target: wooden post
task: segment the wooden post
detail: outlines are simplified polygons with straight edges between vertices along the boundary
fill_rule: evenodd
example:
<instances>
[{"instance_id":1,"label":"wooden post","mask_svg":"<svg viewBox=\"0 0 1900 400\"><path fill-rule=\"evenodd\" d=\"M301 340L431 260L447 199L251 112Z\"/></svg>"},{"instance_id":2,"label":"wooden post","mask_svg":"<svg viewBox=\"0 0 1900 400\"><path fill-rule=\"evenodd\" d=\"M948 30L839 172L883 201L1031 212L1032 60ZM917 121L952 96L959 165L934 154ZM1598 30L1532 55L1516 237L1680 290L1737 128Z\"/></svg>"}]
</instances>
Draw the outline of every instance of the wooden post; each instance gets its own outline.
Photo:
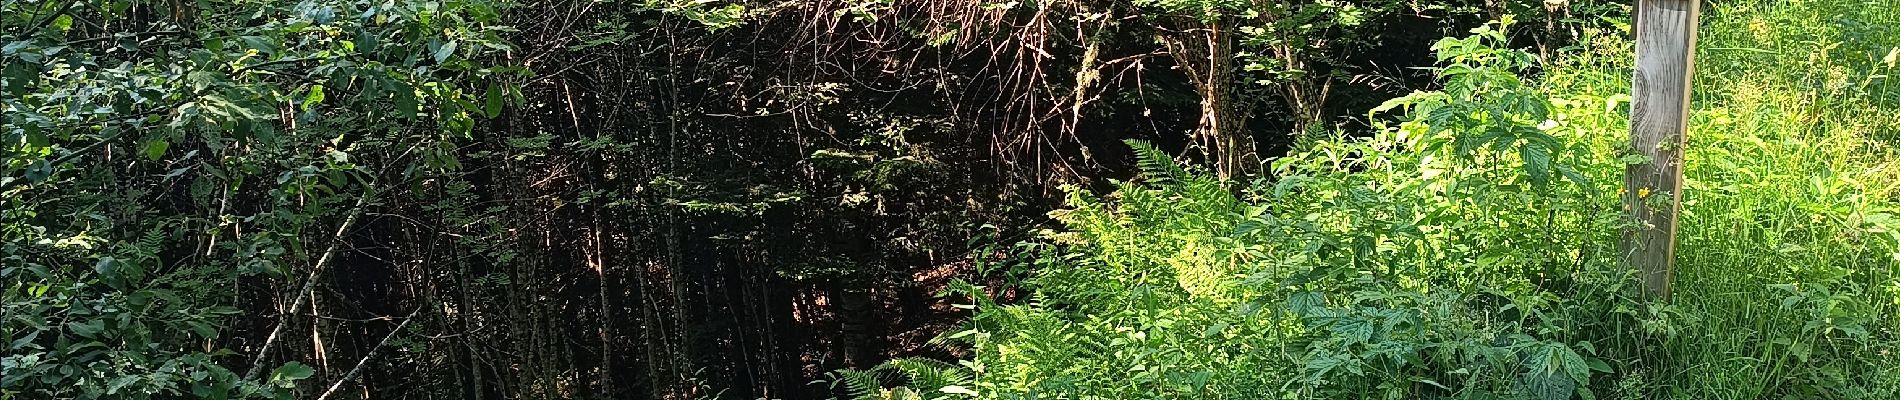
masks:
<instances>
[{"instance_id":1,"label":"wooden post","mask_svg":"<svg viewBox=\"0 0 1900 400\"><path fill-rule=\"evenodd\" d=\"M1624 233L1623 248L1629 264L1640 271L1644 289L1652 298L1667 301L1670 295L1682 179L1682 159L1686 136L1695 43L1700 11L1700 0L1639 0L1636 13L1636 62L1634 71L1631 125L1632 152L1647 157L1647 161L1627 165L1624 200L1635 226Z\"/></svg>"}]
</instances>

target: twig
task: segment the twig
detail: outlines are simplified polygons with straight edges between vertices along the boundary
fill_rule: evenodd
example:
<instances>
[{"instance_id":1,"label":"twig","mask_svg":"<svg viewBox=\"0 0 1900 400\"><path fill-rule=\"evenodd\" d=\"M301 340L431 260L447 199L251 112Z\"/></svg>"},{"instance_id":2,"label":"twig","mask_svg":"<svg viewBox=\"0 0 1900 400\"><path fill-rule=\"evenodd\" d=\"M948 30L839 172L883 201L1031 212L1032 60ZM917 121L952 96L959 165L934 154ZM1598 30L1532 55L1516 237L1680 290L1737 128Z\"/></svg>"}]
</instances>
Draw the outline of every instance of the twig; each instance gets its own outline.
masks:
<instances>
[{"instance_id":1,"label":"twig","mask_svg":"<svg viewBox=\"0 0 1900 400\"><path fill-rule=\"evenodd\" d=\"M299 58L282 59L244 66L235 69L231 72L234 74L251 70L279 65L305 62L321 60L323 57L305 57Z\"/></svg>"},{"instance_id":2,"label":"twig","mask_svg":"<svg viewBox=\"0 0 1900 400\"><path fill-rule=\"evenodd\" d=\"M44 20L39 20L31 25L31 27L21 32L20 36L24 37L29 36L34 32L44 28L55 20L60 16L66 13L78 0L68 0L63 4L54 9L52 14L46 15Z\"/></svg>"},{"instance_id":3,"label":"twig","mask_svg":"<svg viewBox=\"0 0 1900 400\"><path fill-rule=\"evenodd\" d=\"M167 30L165 31L157 31L107 35L70 41L64 43L65 46L74 46L108 40L126 38L136 38L142 36L152 36L183 35L189 33L181 30Z\"/></svg>"},{"instance_id":4,"label":"twig","mask_svg":"<svg viewBox=\"0 0 1900 400\"><path fill-rule=\"evenodd\" d=\"M303 286L299 289L289 312L282 314L279 322L267 337L255 356L254 364L245 375L245 379L255 379L262 371L264 366L269 359L270 352L280 336L290 316L300 314L305 300L313 291L326 266L334 257L348 230L363 212L373 195L367 193L360 197L356 206L339 226L333 235L329 246L313 266Z\"/></svg>"},{"instance_id":5,"label":"twig","mask_svg":"<svg viewBox=\"0 0 1900 400\"><path fill-rule=\"evenodd\" d=\"M50 177L53 170L78 157L93 150L111 143L129 134L133 130L122 130L118 132L59 157L46 162ZM95 122L87 125L102 126L109 123L127 120L142 119L163 111L175 109L187 103L187 101L181 101L164 107L150 109L136 115ZM0 181L0 192L10 189L14 186L26 183L28 180L23 177L9 181ZM61 127L57 129L64 129L67 127Z\"/></svg>"},{"instance_id":6,"label":"twig","mask_svg":"<svg viewBox=\"0 0 1900 400\"><path fill-rule=\"evenodd\" d=\"M45 162L49 170L62 166L67 162L83 154L112 142L126 134L130 130L125 130L80 148L58 158ZM10 189L14 186L24 183L30 179L23 177L18 179L4 182L0 182L0 191Z\"/></svg>"},{"instance_id":7,"label":"twig","mask_svg":"<svg viewBox=\"0 0 1900 400\"><path fill-rule=\"evenodd\" d=\"M355 379L367 363L376 357L388 343L392 339L405 328L408 323L420 312L422 308L418 308L406 317L393 329L367 354L349 371L342 377L335 382L316 399L319 400L326 400L346 383Z\"/></svg>"}]
</instances>

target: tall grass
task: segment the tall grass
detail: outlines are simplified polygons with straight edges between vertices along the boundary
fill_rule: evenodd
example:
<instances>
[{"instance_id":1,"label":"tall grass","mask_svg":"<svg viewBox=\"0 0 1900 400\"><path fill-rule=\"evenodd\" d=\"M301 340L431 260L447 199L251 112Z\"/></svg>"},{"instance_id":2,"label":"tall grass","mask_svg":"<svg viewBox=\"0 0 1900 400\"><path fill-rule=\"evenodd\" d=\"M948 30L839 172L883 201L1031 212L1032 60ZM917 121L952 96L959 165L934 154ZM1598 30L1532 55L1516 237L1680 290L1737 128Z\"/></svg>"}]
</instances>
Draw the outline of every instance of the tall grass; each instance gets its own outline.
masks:
<instances>
[{"instance_id":1,"label":"tall grass","mask_svg":"<svg viewBox=\"0 0 1900 400\"><path fill-rule=\"evenodd\" d=\"M1137 142L1144 177L1104 197L1075 192L1070 208L1054 214L1067 227L1019 256L1034 266L1031 302L999 306L966 284L978 310L970 329L952 336L977 351L962 374L891 368L837 376L848 392L864 397L1019 398L1343 398L1900 399L1900 169L1894 144L1900 137L1900 0L1718 1L1703 17L1673 302L1643 302L1617 250L1617 238L1631 225L1621 217L1620 184L1626 157L1631 46L1627 31L1591 32L1589 41L1545 65L1541 77L1519 79L1526 53L1493 47L1504 41L1491 30L1439 45L1446 91L1412 95L1390 104L1407 118L1367 139L1321 138L1273 164L1278 178L1241 185L1214 180ZM882 389L907 382L933 387Z\"/></svg>"},{"instance_id":2,"label":"tall grass","mask_svg":"<svg viewBox=\"0 0 1900 400\"><path fill-rule=\"evenodd\" d=\"M1644 356L1660 373L1654 382L1679 398L1746 399L1794 396L1893 398L1900 387L1900 355L1894 339L1900 328L1900 253L1895 253L1895 189L1900 186L1900 164L1893 145L1900 136L1900 96L1893 56L1900 47L1900 2L1889 0L1851 1L1792 1L1717 2L1705 16L1698 54L1686 168L1685 214L1681 226L1672 328L1661 353ZM1592 49L1549 71L1544 81L1556 95L1621 93L1628 91L1629 45L1618 36L1601 36ZM1626 119L1611 118L1588 130L1597 154L1613 154ZM1813 388L1843 388L1836 394Z\"/></svg>"}]
</instances>

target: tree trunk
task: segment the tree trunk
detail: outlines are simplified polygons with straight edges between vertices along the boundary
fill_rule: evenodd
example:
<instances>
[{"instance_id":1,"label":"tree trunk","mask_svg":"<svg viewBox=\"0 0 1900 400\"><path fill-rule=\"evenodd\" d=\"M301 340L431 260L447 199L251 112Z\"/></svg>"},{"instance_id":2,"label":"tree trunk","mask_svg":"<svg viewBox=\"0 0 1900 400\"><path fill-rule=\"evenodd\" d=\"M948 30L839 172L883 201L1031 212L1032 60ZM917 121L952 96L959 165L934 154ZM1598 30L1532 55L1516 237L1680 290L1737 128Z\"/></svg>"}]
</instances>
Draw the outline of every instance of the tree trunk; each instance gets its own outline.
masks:
<instances>
[{"instance_id":1,"label":"tree trunk","mask_svg":"<svg viewBox=\"0 0 1900 400\"><path fill-rule=\"evenodd\" d=\"M1247 127L1246 102L1237 95L1239 79L1229 18L1221 17L1200 22L1199 28L1184 30L1180 36L1186 37L1163 38L1170 54L1192 81L1201 100L1201 117L1193 136L1213 165L1217 175L1224 179L1239 178L1255 170L1251 164L1256 157L1253 141Z\"/></svg>"},{"instance_id":2,"label":"tree trunk","mask_svg":"<svg viewBox=\"0 0 1900 400\"><path fill-rule=\"evenodd\" d=\"M613 359L616 355L613 344L614 340L613 329L615 322L614 308L610 294L611 290L621 286L610 279L607 266L608 262L602 248L600 217L596 211L592 230L588 234L591 250L587 256L598 278L598 283L596 292L600 322L597 330L600 343L598 373L598 385L599 393L602 398L615 398Z\"/></svg>"}]
</instances>

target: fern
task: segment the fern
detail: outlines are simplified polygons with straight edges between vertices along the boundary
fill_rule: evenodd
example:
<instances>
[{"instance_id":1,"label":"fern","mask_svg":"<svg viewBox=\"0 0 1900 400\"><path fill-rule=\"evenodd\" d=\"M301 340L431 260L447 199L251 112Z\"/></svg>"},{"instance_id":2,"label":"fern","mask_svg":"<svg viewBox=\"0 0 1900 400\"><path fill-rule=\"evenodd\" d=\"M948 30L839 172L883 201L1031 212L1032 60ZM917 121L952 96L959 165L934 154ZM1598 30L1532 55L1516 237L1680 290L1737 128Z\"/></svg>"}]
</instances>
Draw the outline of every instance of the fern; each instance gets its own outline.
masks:
<instances>
[{"instance_id":1,"label":"fern","mask_svg":"<svg viewBox=\"0 0 1900 400\"><path fill-rule=\"evenodd\" d=\"M830 389L837 390L841 384L850 399L863 400L878 399L882 398L883 385L882 380L878 375L879 370L875 369L864 371L853 369L843 369L832 372L826 374L830 381Z\"/></svg>"},{"instance_id":2,"label":"fern","mask_svg":"<svg viewBox=\"0 0 1900 400\"><path fill-rule=\"evenodd\" d=\"M939 360L917 357L908 357L890 360L879 365L876 369L882 369L895 371L908 378L909 382L907 386L932 389L953 386L967 386L974 380L970 372L956 365Z\"/></svg>"},{"instance_id":3,"label":"fern","mask_svg":"<svg viewBox=\"0 0 1900 400\"><path fill-rule=\"evenodd\" d=\"M1136 154L1136 166L1140 169L1142 178L1155 183L1164 183L1181 181L1188 177L1188 172L1169 155L1165 152L1145 141L1130 139L1125 141Z\"/></svg>"},{"instance_id":4,"label":"fern","mask_svg":"<svg viewBox=\"0 0 1900 400\"><path fill-rule=\"evenodd\" d=\"M971 371L960 366L939 360L919 357L906 357L887 361L867 370L845 369L826 374L833 380L831 386L835 391L841 384L851 400L899 399L952 399L954 395L971 396L975 394L968 389L976 379ZM888 390L883 386L886 378L896 378L904 383Z\"/></svg>"}]
</instances>

